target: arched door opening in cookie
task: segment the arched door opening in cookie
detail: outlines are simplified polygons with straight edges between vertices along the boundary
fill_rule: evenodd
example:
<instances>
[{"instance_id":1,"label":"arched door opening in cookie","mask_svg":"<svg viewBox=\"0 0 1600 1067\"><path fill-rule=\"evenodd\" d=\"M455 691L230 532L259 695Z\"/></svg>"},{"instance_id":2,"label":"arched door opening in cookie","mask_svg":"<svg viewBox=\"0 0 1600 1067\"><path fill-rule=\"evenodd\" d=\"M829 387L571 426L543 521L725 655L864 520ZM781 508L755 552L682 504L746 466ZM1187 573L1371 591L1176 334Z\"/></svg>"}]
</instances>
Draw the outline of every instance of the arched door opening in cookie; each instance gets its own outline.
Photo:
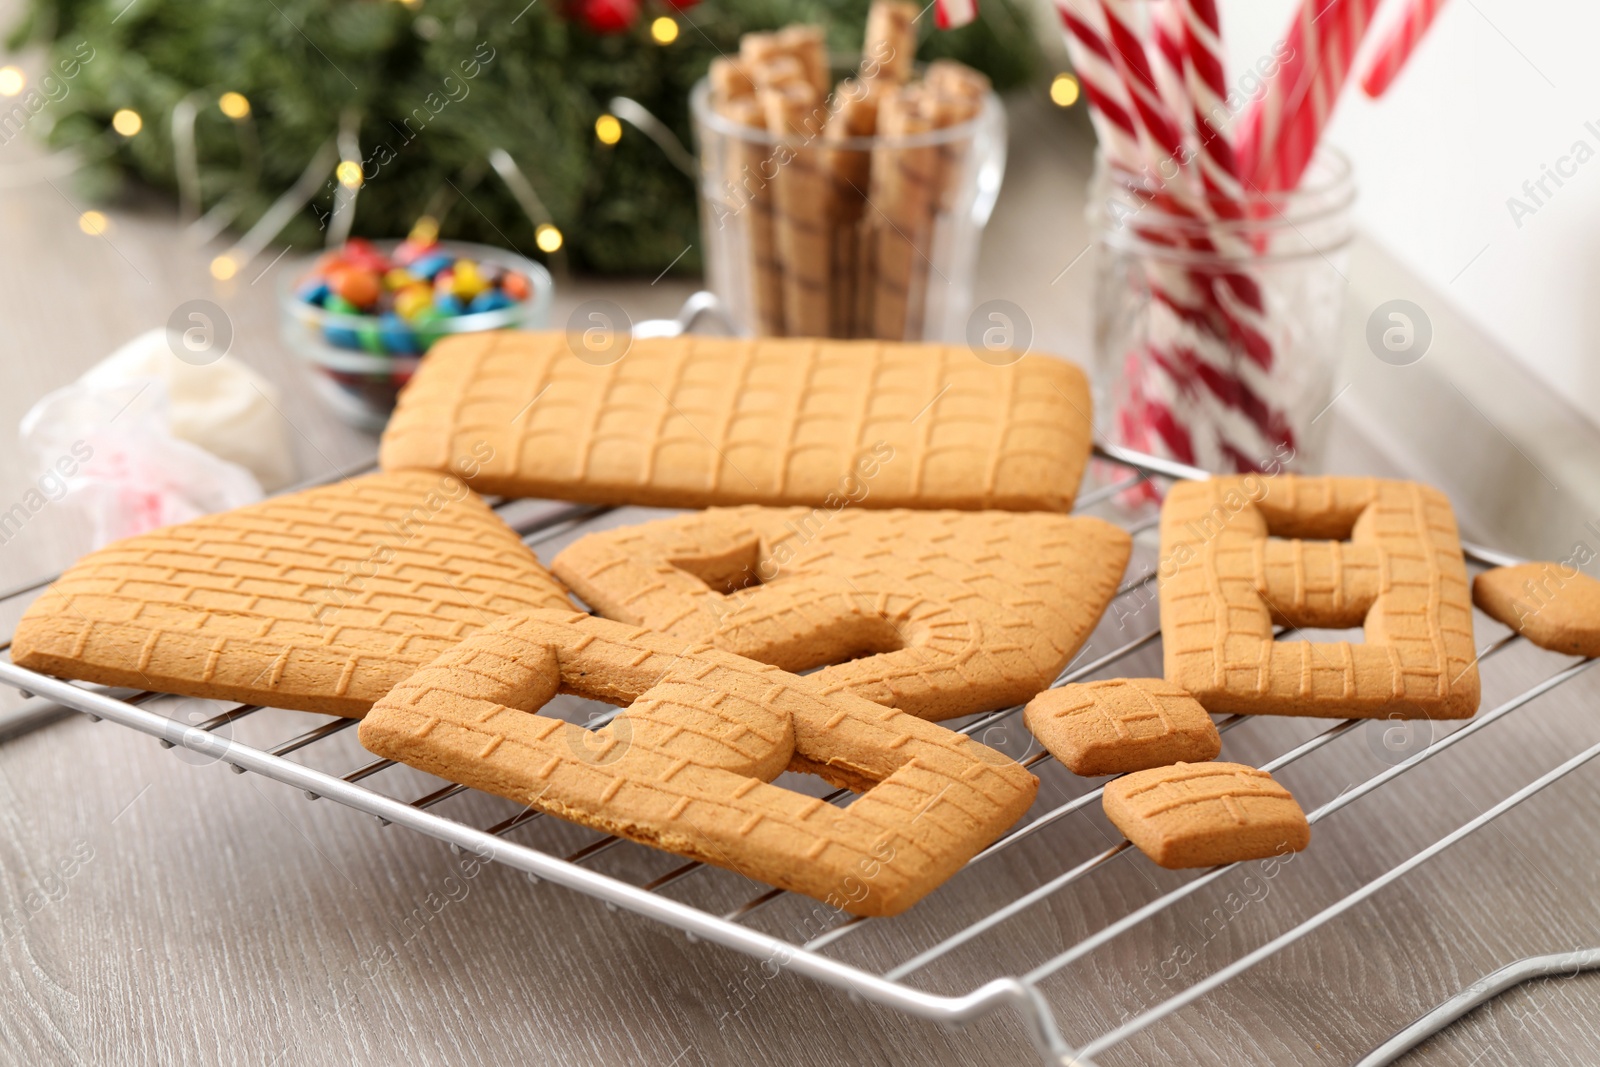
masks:
<instances>
[{"instance_id":1,"label":"arched door opening in cookie","mask_svg":"<svg viewBox=\"0 0 1600 1067\"><path fill-rule=\"evenodd\" d=\"M1161 517L1160 604L1166 679L1191 692L1210 712L1348 717L1466 718L1476 712L1480 693L1472 629L1470 591L1454 515L1444 493L1415 483L1363 478L1250 475L1176 485L1166 498ZM1275 640L1274 625L1323 628L1364 627L1365 643Z\"/></svg>"},{"instance_id":2,"label":"arched door opening in cookie","mask_svg":"<svg viewBox=\"0 0 1600 1067\"><path fill-rule=\"evenodd\" d=\"M362 745L379 755L578 823L706 862L864 916L897 914L931 891L1020 818L1034 800L1038 779L1012 760L963 735L905 713L712 647L579 613L537 609L497 621L437 658L379 700L359 726ZM627 709L596 732L537 712L560 691ZM770 783L785 770L804 770L859 793L845 808Z\"/></svg>"},{"instance_id":3,"label":"arched door opening in cookie","mask_svg":"<svg viewBox=\"0 0 1600 1067\"><path fill-rule=\"evenodd\" d=\"M690 639L794 672L818 669L811 677L825 685L935 721L1024 703L1051 683L1089 636L1116 591L1132 546L1128 534L1098 519L1039 513L865 510L842 503L836 508L719 508L587 535L556 556L551 569L602 616Z\"/></svg>"}]
</instances>

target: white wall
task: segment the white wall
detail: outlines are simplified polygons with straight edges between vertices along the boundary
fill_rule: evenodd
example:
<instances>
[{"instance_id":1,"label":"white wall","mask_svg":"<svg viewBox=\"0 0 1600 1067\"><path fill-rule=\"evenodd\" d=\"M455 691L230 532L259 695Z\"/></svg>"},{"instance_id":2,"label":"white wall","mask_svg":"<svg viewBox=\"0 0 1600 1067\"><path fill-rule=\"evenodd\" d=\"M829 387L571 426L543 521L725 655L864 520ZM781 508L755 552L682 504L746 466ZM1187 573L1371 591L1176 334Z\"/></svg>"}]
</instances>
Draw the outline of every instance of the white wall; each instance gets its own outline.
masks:
<instances>
[{"instance_id":1,"label":"white wall","mask_svg":"<svg viewBox=\"0 0 1600 1067\"><path fill-rule=\"evenodd\" d=\"M1382 100L1370 101L1351 80L1327 136L1354 159L1361 195L1357 211L1362 228L1592 421L1600 423L1600 284L1600 66L1593 53L1600 36L1600 4L1576 0L1449 0L1417 54ZM1241 70L1279 39L1298 0L1223 0L1224 29L1235 70ZM1570 154L1581 140L1594 155L1535 205L1521 187ZM1517 225L1506 204L1513 195L1535 209ZM1394 11L1401 0L1385 0L1380 19Z\"/></svg>"}]
</instances>

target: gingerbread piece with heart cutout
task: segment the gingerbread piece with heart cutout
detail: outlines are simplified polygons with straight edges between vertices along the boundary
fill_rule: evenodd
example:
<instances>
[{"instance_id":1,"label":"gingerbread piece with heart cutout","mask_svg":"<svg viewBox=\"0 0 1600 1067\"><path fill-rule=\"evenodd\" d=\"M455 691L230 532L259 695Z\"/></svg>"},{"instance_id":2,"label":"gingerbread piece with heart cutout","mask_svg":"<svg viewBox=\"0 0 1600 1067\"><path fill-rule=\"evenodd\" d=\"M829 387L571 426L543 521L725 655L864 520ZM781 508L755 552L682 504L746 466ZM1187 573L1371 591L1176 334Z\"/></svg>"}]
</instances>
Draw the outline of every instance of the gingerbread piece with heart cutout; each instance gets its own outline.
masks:
<instances>
[{"instance_id":1,"label":"gingerbread piece with heart cutout","mask_svg":"<svg viewBox=\"0 0 1600 1067\"><path fill-rule=\"evenodd\" d=\"M698 641L791 671L820 668L812 677L817 683L936 720L1023 703L1051 683L1088 637L1116 590L1132 545L1127 533L1098 519L1035 513L868 510L841 508L719 508L586 535L555 557L551 569L603 616Z\"/></svg>"}]
</instances>

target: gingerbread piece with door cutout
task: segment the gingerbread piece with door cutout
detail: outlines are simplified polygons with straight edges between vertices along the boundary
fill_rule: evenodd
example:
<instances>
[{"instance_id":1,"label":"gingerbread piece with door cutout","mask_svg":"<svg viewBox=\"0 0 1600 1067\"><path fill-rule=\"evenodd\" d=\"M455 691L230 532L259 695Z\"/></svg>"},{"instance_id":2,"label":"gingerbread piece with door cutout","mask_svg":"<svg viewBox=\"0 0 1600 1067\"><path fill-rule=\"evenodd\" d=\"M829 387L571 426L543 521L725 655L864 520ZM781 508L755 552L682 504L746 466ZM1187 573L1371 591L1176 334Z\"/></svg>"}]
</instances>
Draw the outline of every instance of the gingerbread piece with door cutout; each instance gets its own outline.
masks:
<instances>
[{"instance_id":1,"label":"gingerbread piece with door cutout","mask_svg":"<svg viewBox=\"0 0 1600 1067\"><path fill-rule=\"evenodd\" d=\"M1035 795L1038 780L1014 761L968 737L905 713L706 645L579 613L538 609L498 621L446 652L381 698L360 725L360 740L371 752L576 822L744 874L863 915L890 915L906 909L948 877L1025 813ZM560 690L627 708L608 725L593 732L536 711ZM844 808L768 783L787 768L808 770L862 793Z\"/></svg>"}]
</instances>

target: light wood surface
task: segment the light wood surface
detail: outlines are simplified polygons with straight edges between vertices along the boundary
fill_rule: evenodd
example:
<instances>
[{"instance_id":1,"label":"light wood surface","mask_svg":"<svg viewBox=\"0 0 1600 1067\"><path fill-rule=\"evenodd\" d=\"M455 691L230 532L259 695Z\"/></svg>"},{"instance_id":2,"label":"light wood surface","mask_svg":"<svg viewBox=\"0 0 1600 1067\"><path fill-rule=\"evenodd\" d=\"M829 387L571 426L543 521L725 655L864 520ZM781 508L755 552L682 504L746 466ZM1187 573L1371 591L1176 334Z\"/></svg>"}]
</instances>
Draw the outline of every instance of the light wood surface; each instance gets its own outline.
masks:
<instances>
[{"instance_id":1,"label":"light wood surface","mask_svg":"<svg viewBox=\"0 0 1600 1067\"><path fill-rule=\"evenodd\" d=\"M786 975L767 980L756 962L496 866L468 878L445 846L250 775L237 776L113 726L75 717L0 746L0 1061L18 1063L322 1064L459 1063L646 1064L1031 1063L1034 1054L1015 1018L1003 1013L953 1034ZM1600 767L1582 770L1263 966L1100 1059L1102 1063L1346 1064L1474 978L1520 955L1600 945L1600 827L1592 816ZM1600 673L1592 673L1506 718L1316 827L1311 849L1264 883L1234 875L1043 984L1067 1039L1082 1042L1304 919L1599 738ZM237 353L281 386L302 476L318 476L370 456L373 438L341 426L318 405L277 336L270 276L219 287L204 272L213 249L185 248L165 211L113 211L112 243L81 235L69 183L0 189L1 434L38 398L195 295L219 301L234 320ZM1009 185L987 240L978 299L1001 295L1030 310L1041 348L1073 353L1088 334L1088 264L1058 275L1087 240L1077 191L1087 177L1084 131L1030 108L1016 109ZM1094 805L948 885L905 917L876 923L830 952L883 970L1108 846L1113 833ZM927 969L917 980L938 992L962 992L993 976L1019 973L1192 875L1165 873L1131 853ZM1407 1062L1591 1064L1600 1045L1600 976L1536 983L1465 1019ZM1380 727L1354 730L1280 775L1309 809L1383 769ZM0 552L0 584L10 585L60 568L64 513L48 508ZM1227 734L1222 758L1259 763L1330 725L1325 721L1256 719ZM688 284L642 281L601 286L564 282L555 319L590 295L611 295L640 317L674 311ZM1486 710L1570 662L1519 644L1486 665ZM735 874L700 872L672 893L717 911L756 892ZM676 862L631 844L598 857L596 868L641 882ZM323 720L274 710L240 722L235 737L264 745ZM754 927L797 937L813 905L788 897L752 917ZM306 762L343 773L367 761L350 731L309 751ZM543 819L515 838L563 855L595 835ZM1341 428L1334 449L1338 470L1386 472L1385 460ZM508 804L471 794L437 809L478 827L504 818ZM1106 619L1090 656L1156 624L1153 604L1129 620ZM374 787L409 800L428 792L432 780L400 767L372 778ZM1087 787L1055 765L1045 764L1038 812ZM0 449L0 502L17 498L27 483L24 457ZM1016 722L984 739L1020 754L1029 740ZM1159 652L1151 648L1116 673L1158 674ZM19 142L0 150L4 164L30 151ZM1479 646L1500 632L1480 618Z\"/></svg>"}]
</instances>

